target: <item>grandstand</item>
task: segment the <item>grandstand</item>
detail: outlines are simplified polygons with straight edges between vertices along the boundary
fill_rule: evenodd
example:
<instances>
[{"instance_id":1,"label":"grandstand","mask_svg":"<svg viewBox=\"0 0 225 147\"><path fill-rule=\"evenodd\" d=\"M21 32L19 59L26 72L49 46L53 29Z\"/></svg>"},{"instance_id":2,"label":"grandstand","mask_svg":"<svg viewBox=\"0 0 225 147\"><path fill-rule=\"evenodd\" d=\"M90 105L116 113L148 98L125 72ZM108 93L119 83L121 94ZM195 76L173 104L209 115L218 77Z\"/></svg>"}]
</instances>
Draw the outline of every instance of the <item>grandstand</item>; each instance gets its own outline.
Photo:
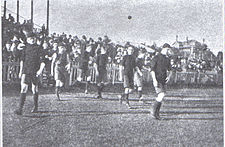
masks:
<instances>
[{"instance_id":1,"label":"grandstand","mask_svg":"<svg viewBox=\"0 0 225 147\"><path fill-rule=\"evenodd\" d=\"M194 83L206 83L221 84L221 77L222 65L221 67L222 60L217 58L207 47L203 39L203 44L195 40L188 40L188 38L184 41L178 41L178 36L176 36L176 41L172 44L171 55L170 55L172 64L174 71L174 77L171 83L177 83L182 82L187 84ZM33 22L33 14L31 10L31 19L28 19L9 9L2 5L3 41L3 82L19 82L18 75L19 67L18 58L14 56L19 53L19 45L23 39L25 38L21 37L23 30L27 28L31 28L38 36L42 36L45 29L45 27L39 25ZM144 43L122 42L117 42L115 43L108 38L108 36L104 36L103 40L94 41L93 50L96 50L96 45L100 42L104 44L108 49L108 54L112 60L109 65L108 71L108 75L112 82L113 83L120 83L122 78L121 77L121 72L117 61L120 57L129 45L135 48L136 54L141 51L144 51L146 55L150 57L161 48L154 44L150 46ZM77 36L72 37L66 34L57 34L53 33L45 37L43 41L48 44L50 51L53 47L54 41L66 43L68 47L68 49L72 54L72 48L79 48L79 43L84 42L86 47L90 45L88 40L79 39ZM77 79L79 74L79 63L75 63L73 67L70 78L71 84L78 80ZM150 83L151 79L150 73L144 70L145 81ZM92 82L95 82L95 73L93 70L92 75ZM10 47L7 51L6 45L8 41L10 43ZM15 18L19 19L21 23L16 22ZM47 20L47 31L48 29L48 18ZM14 43L16 39L17 43ZM118 59L114 59L118 57Z\"/></svg>"}]
</instances>

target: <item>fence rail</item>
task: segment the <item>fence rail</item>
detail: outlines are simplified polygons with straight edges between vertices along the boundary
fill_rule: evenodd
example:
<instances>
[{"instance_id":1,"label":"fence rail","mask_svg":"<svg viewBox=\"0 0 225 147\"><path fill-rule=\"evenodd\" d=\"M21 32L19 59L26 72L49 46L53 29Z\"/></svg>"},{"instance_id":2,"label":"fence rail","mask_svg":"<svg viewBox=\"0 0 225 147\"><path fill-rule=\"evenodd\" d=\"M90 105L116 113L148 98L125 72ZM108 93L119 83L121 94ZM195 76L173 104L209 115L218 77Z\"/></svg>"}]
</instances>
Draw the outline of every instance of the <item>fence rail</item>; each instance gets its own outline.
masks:
<instances>
[{"instance_id":1,"label":"fence rail","mask_svg":"<svg viewBox=\"0 0 225 147\"><path fill-rule=\"evenodd\" d=\"M2 62L2 81L3 83L7 83L11 82L12 83L19 82L19 76L18 76L19 74L20 66L19 62Z\"/></svg>"},{"instance_id":2,"label":"fence rail","mask_svg":"<svg viewBox=\"0 0 225 147\"><path fill-rule=\"evenodd\" d=\"M173 74L169 84L209 84L222 85L223 79L222 73L210 72L212 73L192 72L180 72L175 71ZM3 62L2 65L2 77L3 83L19 83L19 80L20 81L18 76L20 67L19 62ZM123 81L123 74L120 66L111 64L107 66L107 71L108 71L107 75L109 80L112 84L118 83L122 83ZM82 79L78 79L81 77L81 70L78 65L73 65L71 69L70 76L70 80L69 84L72 85L77 81L79 81ZM146 83L152 82L152 80L151 75L149 71L144 71L143 74L143 81ZM90 67L90 78L92 83L96 83L96 73L94 67ZM41 79L45 76L46 76L44 73Z\"/></svg>"}]
</instances>

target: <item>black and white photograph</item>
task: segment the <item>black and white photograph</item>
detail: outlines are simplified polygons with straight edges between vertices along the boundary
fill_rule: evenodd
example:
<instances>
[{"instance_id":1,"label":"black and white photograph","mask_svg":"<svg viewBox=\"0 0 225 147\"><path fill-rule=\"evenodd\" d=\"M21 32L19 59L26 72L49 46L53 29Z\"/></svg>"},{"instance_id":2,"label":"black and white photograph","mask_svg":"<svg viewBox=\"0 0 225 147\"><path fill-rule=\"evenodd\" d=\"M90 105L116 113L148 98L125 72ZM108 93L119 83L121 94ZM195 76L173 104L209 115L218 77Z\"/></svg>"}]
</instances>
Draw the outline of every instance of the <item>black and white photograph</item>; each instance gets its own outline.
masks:
<instances>
[{"instance_id":1,"label":"black and white photograph","mask_svg":"<svg viewBox=\"0 0 225 147\"><path fill-rule=\"evenodd\" d=\"M9 147L136 147L224 147L224 142L223 70L224 64L224 0L218 0L1 0L1 20L0 87L0 146Z\"/></svg>"}]
</instances>

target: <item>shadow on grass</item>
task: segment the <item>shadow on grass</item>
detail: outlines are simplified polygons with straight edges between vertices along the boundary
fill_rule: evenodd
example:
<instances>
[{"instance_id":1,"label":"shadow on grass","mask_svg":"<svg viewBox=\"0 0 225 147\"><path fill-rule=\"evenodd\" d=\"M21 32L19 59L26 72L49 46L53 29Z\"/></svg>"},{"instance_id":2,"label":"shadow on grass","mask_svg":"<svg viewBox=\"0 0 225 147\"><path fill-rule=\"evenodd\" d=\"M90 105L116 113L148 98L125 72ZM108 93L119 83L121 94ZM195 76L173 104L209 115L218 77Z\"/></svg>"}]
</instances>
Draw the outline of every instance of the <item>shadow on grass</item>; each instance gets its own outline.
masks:
<instances>
[{"instance_id":1,"label":"shadow on grass","mask_svg":"<svg viewBox=\"0 0 225 147\"><path fill-rule=\"evenodd\" d=\"M64 110L66 111L55 110L51 110L53 111L38 111L38 113L34 113L21 116L27 118L35 118L38 120L25 128L24 128L22 132L24 133L29 130L34 128L34 127L43 125L47 122L55 118L71 117L88 116L103 116L122 115L135 115L139 114L143 115L144 114L148 116L145 116L153 119L149 110L144 110L134 111L130 110L124 111L70 111ZM224 112L217 112L219 111L214 112L206 111L207 112L191 111L162 111L161 113L160 111L161 119L162 120L154 120L157 121L164 121L183 120L189 120L198 121L196 120L202 121L221 120L223 120L223 117L213 117L205 116L207 117L200 116L198 115L205 114L203 115L210 114L215 114L219 113L221 114ZM181 115L188 114L190 115L186 117L178 116ZM198 114L194 117L192 116L196 114ZM174 115L177 115L177 117L174 117Z\"/></svg>"},{"instance_id":2,"label":"shadow on grass","mask_svg":"<svg viewBox=\"0 0 225 147\"><path fill-rule=\"evenodd\" d=\"M55 117L64 117L77 116L82 115L86 116L91 115L101 116L114 115L119 115L136 114L150 114L150 111L148 110L144 110L134 111L130 110L126 111L58 111L54 110L56 111L40 111L32 115L23 115L23 117L34 118L38 118ZM213 112L209 111L202 112L196 111L163 111L159 113L163 116L169 116L176 115L187 114L191 115L198 114L221 114L224 112L217 111ZM185 117L184 119L186 119Z\"/></svg>"},{"instance_id":3,"label":"shadow on grass","mask_svg":"<svg viewBox=\"0 0 225 147\"><path fill-rule=\"evenodd\" d=\"M223 120L223 117L216 117L214 118L162 118L160 119L168 121L171 120Z\"/></svg>"},{"instance_id":4,"label":"shadow on grass","mask_svg":"<svg viewBox=\"0 0 225 147\"><path fill-rule=\"evenodd\" d=\"M198 106L162 106L165 108L169 108L184 109L208 109L206 108L212 109L216 108L221 109L223 109L223 105L219 105L209 106L202 106L196 105Z\"/></svg>"}]
</instances>

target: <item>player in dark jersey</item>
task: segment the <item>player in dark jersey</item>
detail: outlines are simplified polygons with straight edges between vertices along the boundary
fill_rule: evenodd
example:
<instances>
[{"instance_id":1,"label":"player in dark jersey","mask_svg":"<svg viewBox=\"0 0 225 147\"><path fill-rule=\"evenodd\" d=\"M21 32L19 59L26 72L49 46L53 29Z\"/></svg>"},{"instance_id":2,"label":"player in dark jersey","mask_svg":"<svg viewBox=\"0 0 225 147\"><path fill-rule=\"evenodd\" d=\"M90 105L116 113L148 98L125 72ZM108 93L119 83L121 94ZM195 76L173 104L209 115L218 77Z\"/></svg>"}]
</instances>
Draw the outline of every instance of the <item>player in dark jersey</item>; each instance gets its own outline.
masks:
<instances>
[{"instance_id":1,"label":"player in dark jersey","mask_svg":"<svg viewBox=\"0 0 225 147\"><path fill-rule=\"evenodd\" d=\"M144 53L140 52L136 59L136 69L137 69L134 73L134 86L136 86L138 94L139 101L141 102L143 99L142 95L143 79L143 75L142 70L145 68L146 69L144 66L145 62L144 64L145 60L144 62Z\"/></svg>"},{"instance_id":2,"label":"player in dark jersey","mask_svg":"<svg viewBox=\"0 0 225 147\"><path fill-rule=\"evenodd\" d=\"M88 86L91 80L89 66L90 61L91 63L91 59L90 52L92 51L92 47L91 46L87 46L85 50L81 55L80 67L81 71L81 79L85 81L85 94L89 93L88 92Z\"/></svg>"},{"instance_id":3,"label":"player in dark jersey","mask_svg":"<svg viewBox=\"0 0 225 147\"><path fill-rule=\"evenodd\" d=\"M18 115L22 115L22 111L26 97L26 94L28 90L28 85L31 84L32 84L32 88L34 103L34 107L32 111L34 113L38 111L38 76L40 76L45 66L44 59L45 61L44 56L45 56L41 48L41 47L36 44L36 39L35 34L31 33L30 33L28 34L27 35L27 42L25 45L25 47L22 52L20 64L20 69L19 76L21 79L21 89L20 100L19 109L18 109L14 112Z\"/></svg>"},{"instance_id":4,"label":"player in dark jersey","mask_svg":"<svg viewBox=\"0 0 225 147\"><path fill-rule=\"evenodd\" d=\"M60 100L60 95L59 97L60 92L64 86L64 88L68 88L69 84L69 74L71 66L70 58L68 53L66 52L66 48L64 44L62 43L60 43L58 47L58 52L53 54L52 65L52 71L54 68L54 76L56 83L55 93L56 93L58 100Z\"/></svg>"},{"instance_id":5,"label":"player in dark jersey","mask_svg":"<svg viewBox=\"0 0 225 147\"><path fill-rule=\"evenodd\" d=\"M97 55L96 64L97 65L96 68L96 74L97 88L98 94L97 98L102 98L102 91L104 87L108 82L107 75L107 69L106 69L108 61L108 56L106 55L106 51L104 47L100 47L99 50L100 48L100 53L101 54Z\"/></svg>"},{"instance_id":6,"label":"player in dark jersey","mask_svg":"<svg viewBox=\"0 0 225 147\"><path fill-rule=\"evenodd\" d=\"M120 96L120 102L121 104L124 98L126 102L126 103L130 109L129 99L128 101L128 99L129 95L132 91L134 87L134 72L136 69L136 64L135 57L133 55L134 50L133 47L128 47L127 53L129 54L127 56L126 54L123 58L122 65L124 69L124 94Z\"/></svg>"},{"instance_id":7,"label":"player in dark jersey","mask_svg":"<svg viewBox=\"0 0 225 147\"><path fill-rule=\"evenodd\" d=\"M151 71L153 82L154 87L157 94L158 95L154 104L153 109L152 116L156 119L160 119L159 114L160 109L162 101L165 96L166 89L165 88L166 83L169 81L172 74L171 70L171 66L170 59L166 56L170 47L170 45L166 43L166 44L163 45L163 50L162 48L161 52L154 56L151 62ZM167 71L170 71L168 75L167 77Z\"/></svg>"}]
</instances>

